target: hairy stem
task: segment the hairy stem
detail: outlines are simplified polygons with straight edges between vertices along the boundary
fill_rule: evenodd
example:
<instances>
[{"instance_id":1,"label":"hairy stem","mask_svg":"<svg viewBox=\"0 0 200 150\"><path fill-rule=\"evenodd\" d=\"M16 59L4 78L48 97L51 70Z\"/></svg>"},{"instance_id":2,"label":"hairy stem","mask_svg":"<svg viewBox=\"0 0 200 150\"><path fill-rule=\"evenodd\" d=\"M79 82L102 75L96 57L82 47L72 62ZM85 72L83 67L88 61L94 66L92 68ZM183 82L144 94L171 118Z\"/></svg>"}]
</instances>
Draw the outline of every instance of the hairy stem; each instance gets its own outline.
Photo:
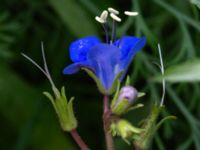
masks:
<instances>
[{"instance_id":1,"label":"hairy stem","mask_svg":"<svg viewBox=\"0 0 200 150\"><path fill-rule=\"evenodd\" d=\"M114 147L112 135L110 131L111 117L111 112L109 106L109 100L108 96L104 96L104 106L103 115L104 131L106 142L106 144L107 150L114 150Z\"/></svg>"},{"instance_id":2,"label":"hairy stem","mask_svg":"<svg viewBox=\"0 0 200 150\"><path fill-rule=\"evenodd\" d=\"M73 138L77 144L80 148L82 150L89 150L88 146L87 146L81 138L76 129L72 129L74 130L70 130L72 131L70 132Z\"/></svg>"}]
</instances>

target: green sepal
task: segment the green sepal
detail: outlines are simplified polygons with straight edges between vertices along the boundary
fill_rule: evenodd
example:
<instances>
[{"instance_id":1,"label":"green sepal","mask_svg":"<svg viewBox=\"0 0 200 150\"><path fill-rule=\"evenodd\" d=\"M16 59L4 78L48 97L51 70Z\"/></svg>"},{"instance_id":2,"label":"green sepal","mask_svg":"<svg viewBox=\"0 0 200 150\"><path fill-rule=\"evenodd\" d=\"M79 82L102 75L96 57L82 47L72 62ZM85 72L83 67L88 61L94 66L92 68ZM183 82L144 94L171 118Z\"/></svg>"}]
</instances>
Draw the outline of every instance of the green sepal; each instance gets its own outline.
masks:
<instances>
[{"instance_id":1,"label":"green sepal","mask_svg":"<svg viewBox=\"0 0 200 150\"><path fill-rule=\"evenodd\" d=\"M111 88L109 92L110 95L114 93L116 91L118 84L119 80L120 82L120 77L122 76L123 72L122 70L121 72L119 72L115 79Z\"/></svg>"},{"instance_id":2,"label":"green sepal","mask_svg":"<svg viewBox=\"0 0 200 150\"><path fill-rule=\"evenodd\" d=\"M139 103L134 106L128 108L125 113L126 113L133 110L138 109L145 106L143 105L145 104Z\"/></svg>"},{"instance_id":3,"label":"green sepal","mask_svg":"<svg viewBox=\"0 0 200 150\"><path fill-rule=\"evenodd\" d=\"M100 81L93 72L86 68L82 68L82 70L84 70L95 82L96 83L99 90L102 94L107 95L108 94L104 88Z\"/></svg>"},{"instance_id":4,"label":"green sepal","mask_svg":"<svg viewBox=\"0 0 200 150\"><path fill-rule=\"evenodd\" d=\"M120 87L120 81L118 79L116 91L111 103L111 107L112 109L115 105L117 101L119 95Z\"/></svg>"},{"instance_id":5,"label":"green sepal","mask_svg":"<svg viewBox=\"0 0 200 150\"><path fill-rule=\"evenodd\" d=\"M64 85L61 89L61 93L56 87L53 87L52 89L54 93L54 97L48 92L43 92L43 93L51 102L54 108L59 119L60 124L63 130L66 131L70 131L76 128L77 128L77 121L74 115L73 108L73 102L74 98L73 97L68 101L65 94L65 90Z\"/></svg>"},{"instance_id":6,"label":"green sepal","mask_svg":"<svg viewBox=\"0 0 200 150\"><path fill-rule=\"evenodd\" d=\"M138 94L137 98L138 98L142 97L146 95L146 93L142 92L138 92Z\"/></svg>"},{"instance_id":7,"label":"green sepal","mask_svg":"<svg viewBox=\"0 0 200 150\"><path fill-rule=\"evenodd\" d=\"M48 92L44 91L46 92L43 92L43 93L51 102L54 108L55 109L56 109L54 99L52 95Z\"/></svg>"},{"instance_id":8,"label":"green sepal","mask_svg":"<svg viewBox=\"0 0 200 150\"><path fill-rule=\"evenodd\" d=\"M117 115L121 115L125 113L126 112L128 107L129 107L130 103L127 99L123 99L123 100L118 101L116 105L113 107L112 108L112 112Z\"/></svg>"},{"instance_id":9,"label":"green sepal","mask_svg":"<svg viewBox=\"0 0 200 150\"><path fill-rule=\"evenodd\" d=\"M127 75L126 82L125 81L125 86L129 86L130 84L130 77L131 76Z\"/></svg>"}]
</instances>

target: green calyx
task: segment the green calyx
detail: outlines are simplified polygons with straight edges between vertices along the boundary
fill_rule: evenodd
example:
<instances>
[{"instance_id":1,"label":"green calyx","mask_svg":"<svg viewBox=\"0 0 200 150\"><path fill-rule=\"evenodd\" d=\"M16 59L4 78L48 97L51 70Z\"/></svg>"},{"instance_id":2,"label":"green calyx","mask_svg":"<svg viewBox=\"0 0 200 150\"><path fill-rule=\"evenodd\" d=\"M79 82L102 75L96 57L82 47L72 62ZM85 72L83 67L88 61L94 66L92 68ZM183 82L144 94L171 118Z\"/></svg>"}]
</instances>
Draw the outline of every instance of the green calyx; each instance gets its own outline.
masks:
<instances>
[{"instance_id":1,"label":"green calyx","mask_svg":"<svg viewBox=\"0 0 200 150\"><path fill-rule=\"evenodd\" d=\"M111 103L111 109L113 114L118 115L119 115L119 116L124 114L132 110L143 107L144 105L140 103L135 105L136 106L130 106L133 104L129 104L131 103L126 99L122 99L124 100L118 101L118 100L120 89L120 83L119 79L116 83L116 88L114 96ZM126 84L124 85L129 86L130 84L130 80L129 75L126 80ZM139 98L145 95L145 93L139 93L138 95L138 99Z\"/></svg>"},{"instance_id":2,"label":"green calyx","mask_svg":"<svg viewBox=\"0 0 200 150\"><path fill-rule=\"evenodd\" d=\"M64 131L70 131L76 128L77 128L77 121L74 115L73 108L73 102L74 98L73 97L68 101L65 94L65 90L64 85L61 89L61 93L56 87L52 87L52 89L54 93L54 97L48 92L43 92L43 93L51 102L55 110L57 115L58 115L59 121L61 126Z\"/></svg>"},{"instance_id":3,"label":"green calyx","mask_svg":"<svg viewBox=\"0 0 200 150\"><path fill-rule=\"evenodd\" d=\"M112 86L109 91L106 91L106 90L103 86L101 82L94 73L90 70L86 68L82 68L82 70L84 70L95 82L100 92L104 95L110 95L116 91L117 85L120 78L123 72L121 71L117 76L114 81Z\"/></svg>"},{"instance_id":4,"label":"green calyx","mask_svg":"<svg viewBox=\"0 0 200 150\"><path fill-rule=\"evenodd\" d=\"M153 138L156 132L163 123L164 122L167 120L172 119L176 119L176 117L174 116L168 116L163 119L158 123L157 124L157 119L163 107L157 106L159 105L154 104L153 108L152 109L150 114L144 122L143 125L143 132L140 133L134 141L135 148L136 147L140 149L145 150L149 147L149 145Z\"/></svg>"},{"instance_id":5,"label":"green calyx","mask_svg":"<svg viewBox=\"0 0 200 150\"><path fill-rule=\"evenodd\" d=\"M115 122L114 121L111 125L112 135L115 136L121 136L122 139L128 144L130 144L129 139L131 140L134 139L135 135L136 137L138 133L139 134L144 130L139 128L138 128L134 126L129 122L126 120L123 119L119 120Z\"/></svg>"}]
</instances>

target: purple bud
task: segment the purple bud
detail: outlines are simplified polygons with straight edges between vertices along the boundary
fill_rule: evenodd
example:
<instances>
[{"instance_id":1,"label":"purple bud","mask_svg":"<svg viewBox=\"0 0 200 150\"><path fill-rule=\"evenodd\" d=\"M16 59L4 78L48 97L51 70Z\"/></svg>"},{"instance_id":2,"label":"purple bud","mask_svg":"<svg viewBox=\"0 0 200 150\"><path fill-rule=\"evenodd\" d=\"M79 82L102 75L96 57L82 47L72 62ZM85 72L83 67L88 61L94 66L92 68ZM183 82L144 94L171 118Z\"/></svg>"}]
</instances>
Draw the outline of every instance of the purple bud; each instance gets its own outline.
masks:
<instances>
[{"instance_id":1,"label":"purple bud","mask_svg":"<svg viewBox=\"0 0 200 150\"><path fill-rule=\"evenodd\" d=\"M112 112L117 115L120 115L126 113L130 107L134 102L138 95L138 94L137 90L134 87L130 86L125 86L124 88L123 86L119 92L118 98L114 101L112 102L114 102L112 106L111 107Z\"/></svg>"},{"instance_id":2,"label":"purple bud","mask_svg":"<svg viewBox=\"0 0 200 150\"><path fill-rule=\"evenodd\" d=\"M122 87L119 94L118 101L125 99L127 99L129 102L130 103L132 104L137 97L138 96L138 92L137 91L134 87L130 86L124 86L126 87Z\"/></svg>"}]
</instances>

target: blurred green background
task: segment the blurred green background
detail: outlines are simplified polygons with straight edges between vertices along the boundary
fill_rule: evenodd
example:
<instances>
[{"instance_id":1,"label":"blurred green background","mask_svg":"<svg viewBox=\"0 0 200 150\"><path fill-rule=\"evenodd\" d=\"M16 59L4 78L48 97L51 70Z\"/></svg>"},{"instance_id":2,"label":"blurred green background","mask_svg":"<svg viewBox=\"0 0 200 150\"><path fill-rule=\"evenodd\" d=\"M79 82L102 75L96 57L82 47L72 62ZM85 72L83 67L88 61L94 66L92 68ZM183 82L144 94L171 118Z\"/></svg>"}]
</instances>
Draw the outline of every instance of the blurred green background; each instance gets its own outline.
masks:
<instances>
[{"instance_id":1,"label":"blurred green background","mask_svg":"<svg viewBox=\"0 0 200 150\"><path fill-rule=\"evenodd\" d=\"M104 150L105 148L102 124L102 97L97 90L94 83L85 73L81 72L72 76L64 76L62 73L63 68L71 62L69 58L68 47L70 43L78 38L84 37L90 35L95 35L104 40L104 33L100 26L94 19L95 16L100 14L102 10L111 6L121 11L121 15L124 22L118 24L117 29L117 33L118 37L124 34L129 35L146 36L148 43L144 49L136 56L128 72L131 76L131 83L140 91L146 92L146 96L140 99L140 102L144 103L145 107L139 110L128 113L125 117L136 124L141 119L148 115L149 110L153 102L160 100L162 92L162 86L153 80L154 77L158 77L160 73L158 67L152 62L159 62L157 47L157 43L161 43L166 71L166 77L168 81L165 105L166 109L162 112L162 116L171 115L175 115L179 118L175 121L169 121L164 124L156 135L149 149L169 150L200 150L200 61L198 61L200 54L200 19L199 14L200 2L197 0L149 0L112 0L114 1L97 0L1 0L0 9L0 150L76 150L78 149L74 142L69 135L61 131L57 118L49 101L43 96L42 91L46 90L51 91L49 83L43 75L30 63L19 54L23 52L30 56L40 64L42 64L41 51L40 45L43 40L47 58L48 66L55 82L58 87L65 85L68 97L75 96L75 102L74 109L79 122L79 126L78 130L89 146L94 150ZM115 138L116 150L130 150L134 148L129 146L119 138ZM135 18L128 18L122 15L124 10L130 10L139 11L140 15Z\"/></svg>"}]
</instances>

